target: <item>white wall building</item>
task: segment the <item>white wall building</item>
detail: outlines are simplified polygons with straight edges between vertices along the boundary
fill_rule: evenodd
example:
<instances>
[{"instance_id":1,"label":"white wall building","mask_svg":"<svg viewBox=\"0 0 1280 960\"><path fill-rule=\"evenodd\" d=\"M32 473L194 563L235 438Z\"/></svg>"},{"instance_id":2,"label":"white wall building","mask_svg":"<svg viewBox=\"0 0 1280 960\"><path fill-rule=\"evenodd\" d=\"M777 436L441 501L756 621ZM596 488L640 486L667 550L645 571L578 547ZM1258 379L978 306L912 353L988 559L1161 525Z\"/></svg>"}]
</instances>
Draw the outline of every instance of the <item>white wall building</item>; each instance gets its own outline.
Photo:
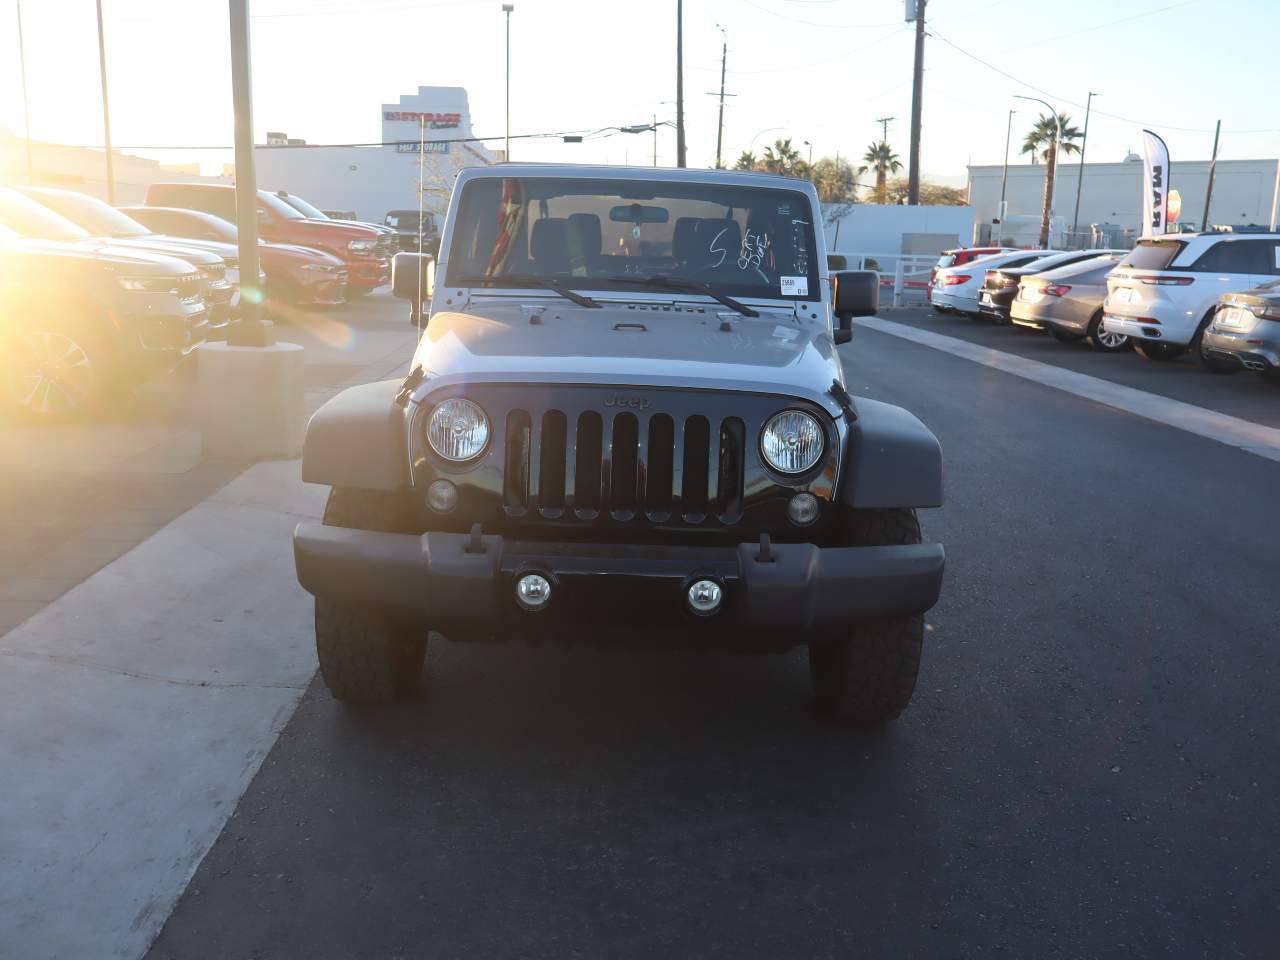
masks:
<instances>
[{"instance_id":1,"label":"white wall building","mask_svg":"<svg viewBox=\"0 0 1280 960\"><path fill-rule=\"evenodd\" d=\"M1136 154L1129 161L1084 164L1078 230L1085 231L1092 225L1114 225L1118 230L1135 231L1140 224L1143 184L1142 164ZM1211 224L1269 224L1280 160L1264 159L1256 160L1218 160L1209 217ZM1008 167L1007 201L1009 218L1026 217L1039 221L1043 204L1045 165L1019 163ZM1180 161L1174 156L1170 166L1170 186L1181 194L1182 206L1179 222L1201 227L1209 169L1209 161ZM969 200L975 211L979 231L999 215L1002 165L969 166ZM1071 228L1080 176L1080 165L1065 157L1056 176L1054 212L1068 232Z\"/></svg>"},{"instance_id":2,"label":"white wall building","mask_svg":"<svg viewBox=\"0 0 1280 960\"><path fill-rule=\"evenodd\" d=\"M33 141L31 149L34 185L60 188L87 193L104 200L108 199L105 150L51 144ZM219 178L200 177L197 165L166 166L155 160L112 151L115 202L122 205L143 203L148 184L158 181L200 181L227 182ZM25 139L0 126L0 184L27 184L27 157Z\"/></svg>"},{"instance_id":3,"label":"white wall building","mask_svg":"<svg viewBox=\"0 0 1280 960\"><path fill-rule=\"evenodd\" d=\"M473 135L466 90L459 87L419 87L417 93L400 97L398 103L384 103L380 109L383 146L358 147L260 146L255 149L256 174L260 188L293 192L324 210L352 210L360 220L381 222L390 209L417 209L420 145L423 162L422 175L426 210L444 213L457 173L465 167L494 163L499 157L478 142L462 142Z\"/></svg>"},{"instance_id":4,"label":"white wall building","mask_svg":"<svg viewBox=\"0 0 1280 960\"><path fill-rule=\"evenodd\" d=\"M824 210L826 246L830 253L873 255L883 266L897 255L935 257L944 249L968 244L973 230L974 210L971 206L913 206L858 203L846 205L827 205Z\"/></svg>"}]
</instances>

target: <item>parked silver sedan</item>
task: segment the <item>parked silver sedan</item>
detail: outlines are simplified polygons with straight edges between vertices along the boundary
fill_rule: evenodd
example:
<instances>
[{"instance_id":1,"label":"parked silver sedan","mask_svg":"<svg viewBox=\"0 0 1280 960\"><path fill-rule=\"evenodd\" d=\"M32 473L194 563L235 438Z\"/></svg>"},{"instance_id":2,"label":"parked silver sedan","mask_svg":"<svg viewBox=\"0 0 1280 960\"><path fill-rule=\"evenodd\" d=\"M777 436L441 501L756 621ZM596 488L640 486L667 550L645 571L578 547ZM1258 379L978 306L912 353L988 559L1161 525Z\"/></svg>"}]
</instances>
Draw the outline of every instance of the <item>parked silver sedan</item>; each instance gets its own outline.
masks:
<instances>
[{"instance_id":1,"label":"parked silver sedan","mask_svg":"<svg viewBox=\"0 0 1280 960\"><path fill-rule=\"evenodd\" d=\"M1274 281L1255 289L1222 295L1212 319L1200 341L1200 360L1207 369L1220 373L1233 373L1245 369L1261 373L1270 378L1280 380L1280 281Z\"/></svg>"},{"instance_id":2,"label":"parked silver sedan","mask_svg":"<svg viewBox=\"0 0 1280 960\"><path fill-rule=\"evenodd\" d=\"M1120 260L1121 255L1105 255L1048 271L1027 276L1020 281L1018 292L1011 305L1010 318L1014 324L1035 329L1046 330L1061 342L1071 342L1087 339L1094 349L1104 352L1116 352L1130 347L1128 336L1102 331L1102 303L1107 294L1106 277Z\"/></svg>"}]
</instances>

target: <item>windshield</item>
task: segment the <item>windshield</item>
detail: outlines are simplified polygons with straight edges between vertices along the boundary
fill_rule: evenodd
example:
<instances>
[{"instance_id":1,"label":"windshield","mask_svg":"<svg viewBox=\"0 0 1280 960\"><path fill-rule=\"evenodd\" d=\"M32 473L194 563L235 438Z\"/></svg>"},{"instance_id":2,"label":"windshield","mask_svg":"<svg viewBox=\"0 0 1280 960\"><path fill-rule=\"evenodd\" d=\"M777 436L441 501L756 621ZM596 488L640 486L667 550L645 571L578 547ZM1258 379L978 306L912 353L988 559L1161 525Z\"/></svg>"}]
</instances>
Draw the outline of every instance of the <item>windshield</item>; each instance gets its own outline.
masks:
<instances>
[{"instance_id":1,"label":"windshield","mask_svg":"<svg viewBox=\"0 0 1280 960\"><path fill-rule=\"evenodd\" d=\"M321 220L331 219L320 210L298 196L291 194L285 197L281 197L286 203L294 208L306 218Z\"/></svg>"},{"instance_id":2,"label":"windshield","mask_svg":"<svg viewBox=\"0 0 1280 960\"><path fill-rule=\"evenodd\" d=\"M503 284L503 277L524 275L564 279L574 288L635 292L636 285L610 278L668 277L707 284L723 295L774 299L819 297L815 239L808 198L799 191L745 185L532 177L476 179L464 187L450 242L447 283L464 285L482 277L495 286L520 286L518 279Z\"/></svg>"},{"instance_id":3,"label":"windshield","mask_svg":"<svg viewBox=\"0 0 1280 960\"><path fill-rule=\"evenodd\" d=\"M148 228L106 203L88 195L68 192L46 192L40 191L33 194L33 199L82 227L95 235L121 238L145 236L152 232Z\"/></svg>"},{"instance_id":4,"label":"windshield","mask_svg":"<svg viewBox=\"0 0 1280 960\"><path fill-rule=\"evenodd\" d=\"M266 208L278 219L290 220L307 219L301 213L288 203L273 194L263 191L259 191L259 203Z\"/></svg>"},{"instance_id":5,"label":"windshield","mask_svg":"<svg viewBox=\"0 0 1280 960\"><path fill-rule=\"evenodd\" d=\"M6 226L23 237L49 240L72 241L84 239L92 235L74 223L37 202L15 191L0 188L0 225Z\"/></svg>"}]
</instances>

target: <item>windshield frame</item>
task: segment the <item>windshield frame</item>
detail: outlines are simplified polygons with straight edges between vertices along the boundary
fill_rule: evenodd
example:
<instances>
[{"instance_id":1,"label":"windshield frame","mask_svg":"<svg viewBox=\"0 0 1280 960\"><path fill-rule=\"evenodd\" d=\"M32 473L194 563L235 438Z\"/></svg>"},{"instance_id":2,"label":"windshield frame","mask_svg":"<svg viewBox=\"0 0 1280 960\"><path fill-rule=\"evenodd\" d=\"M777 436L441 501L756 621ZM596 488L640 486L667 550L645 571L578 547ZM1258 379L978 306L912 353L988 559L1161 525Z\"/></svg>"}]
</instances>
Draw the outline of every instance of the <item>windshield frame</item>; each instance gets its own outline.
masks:
<instances>
[{"instance_id":1,"label":"windshield frame","mask_svg":"<svg viewBox=\"0 0 1280 960\"><path fill-rule=\"evenodd\" d=\"M262 205L271 216L284 220L299 220L308 219L286 201L272 193L261 189L258 194L258 203Z\"/></svg>"},{"instance_id":2,"label":"windshield frame","mask_svg":"<svg viewBox=\"0 0 1280 960\"><path fill-rule=\"evenodd\" d=\"M660 274L695 283L709 283L717 292L740 301L784 305L791 310L808 304L828 302L828 287L820 220L813 216L812 201L804 181L753 182L727 178L723 181L636 176L603 176L595 172L530 172L522 170L503 176L483 174L459 177L445 222L445 243L440 259L442 286L467 289L495 296L548 292L543 288L504 282L502 273L485 278L484 284L463 281L476 277L475 255L463 262L458 250L464 242L459 226L466 216L466 230L484 219L472 219L468 212L469 192L483 185L518 180L542 186L522 198L521 230L541 216L530 216L545 199L553 206L557 199L576 195L591 198L595 204L615 198L618 205L637 198L656 203L686 200L723 207L725 216L749 220L758 213L775 219L788 216L779 205L776 213L766 208L775 203L793 205L792 218L799 218L790 253L794 263L804 262L808 269L804 294L784 294L781 289L785 261L759 272L762 282L728 283L722 277L694 275L694 271L674 270L667 264L634 274L638 280ZM589 275L562 272L546 273L546 278L600 298L663 300L714 297L696 290L645 289L637 283L612 282L608 277L628 273L626 257L617 257L620 263ZM532 273L523 263L514 263L507 269L516 276ZM756 193L749 205L727 199ZM492 197L480 197L481 210L492 207ZM670 247L671 238L658 238L659 247ZM579 188L556 192L555 187L573 184ZM669 252L653 256L670 257Z\"/></svg>"}]
</instances>

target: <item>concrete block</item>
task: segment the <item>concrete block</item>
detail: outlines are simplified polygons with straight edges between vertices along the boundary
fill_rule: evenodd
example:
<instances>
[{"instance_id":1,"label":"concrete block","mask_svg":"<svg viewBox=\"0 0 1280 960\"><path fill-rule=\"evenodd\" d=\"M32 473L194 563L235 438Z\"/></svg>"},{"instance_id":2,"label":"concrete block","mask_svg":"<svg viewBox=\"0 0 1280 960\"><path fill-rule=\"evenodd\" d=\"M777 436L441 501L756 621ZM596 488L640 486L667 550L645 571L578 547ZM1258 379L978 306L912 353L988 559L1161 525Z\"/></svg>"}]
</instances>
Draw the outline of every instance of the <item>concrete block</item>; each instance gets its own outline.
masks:
<instances>
[{"instance_id":1,"label":"concrete block","mask_svg":"<svg viewBox=\"0 0 1280 960\"><path fill-rule=\"evenodd\" d=\"M198 350L200 413L203 455L207 457L263 460L296 458L300 455L304 429L303 348L295 343L280 342L268 347L242 347L221 343L204 343Z\"/></svg>"}]
</instances>

